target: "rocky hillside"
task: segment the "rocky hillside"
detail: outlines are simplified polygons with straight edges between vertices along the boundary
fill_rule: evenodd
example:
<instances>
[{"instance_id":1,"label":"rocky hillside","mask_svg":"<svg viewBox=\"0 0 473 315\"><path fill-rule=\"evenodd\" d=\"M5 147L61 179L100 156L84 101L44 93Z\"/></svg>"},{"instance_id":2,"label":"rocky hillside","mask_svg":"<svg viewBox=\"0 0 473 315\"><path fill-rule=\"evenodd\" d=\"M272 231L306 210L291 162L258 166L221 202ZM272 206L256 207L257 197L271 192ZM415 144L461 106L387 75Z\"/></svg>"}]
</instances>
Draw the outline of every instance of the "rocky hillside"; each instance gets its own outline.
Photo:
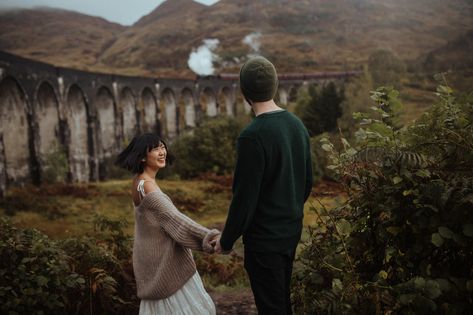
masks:
<instances>
[{"instance_id":1,"label":"rocky hillside","mask_svg":"<svg viewBox=\"0 0 473 315\"><path fill-rule=\"evenodd\" d=\"M369 54L378 49L390 49L405 60L413 60L446 45L451 39L467 33L473 26L473 3L468 0L329 0L221 0L211 6L205 6L190 0L168 0L128 28L99 19L64 11L28 10L0 14L0 49L61 65L73 65L101 70L131 74L192 76L187 61L192 50L198 48L204 39L214 38L220 41L214 52L219 57L215 70L222 72L236 71L244 58L256 49L273 60L281 71L336 70L356 67L367 60ZM242 40L252 33L253 48Z\"/></svg>"},{"instance_id":2,"label":"rocky hillside","mask_svg":"<svg viewBox=\"0 0 473 315\"><path fill-rule=\"evenodd\" d=\"M123 32L119 38L103 53L102 62L107 65L114 67L139 68L148 73L175 74L175 70L187 70L187 59L193 46L198 46L205 35L200 34L203 23L200 19L208 7L191 0L168 0L149 14L145 16Z\"/></svg>"},{"instance_id":3,"label":"rocky hillside","mask_svg":"<svg viewBox=\"0 0 473 315\"><path fill-rule=\"evenodd\" d=\"M445 45L429 53L422 59L423 63L424 69L434 71L448 71L466 69L473 70L473 29L468 32L450 41Z\"/></svg>"},{"instance_id":4,"label":"rocky hillside","mask_svg":"<svg viewBox=\"0 0 473 315\"><path fill-rule=\"evenodd\" d=\"M112 23L100 18L85 15L69 11L46 8L39 9L29 9L0 11L0 49L26 57L58 65L83 69L96 69L99 56L116 40L116 36L123 32L126 28L118 24Z\"/></svg>"}]
</instances>

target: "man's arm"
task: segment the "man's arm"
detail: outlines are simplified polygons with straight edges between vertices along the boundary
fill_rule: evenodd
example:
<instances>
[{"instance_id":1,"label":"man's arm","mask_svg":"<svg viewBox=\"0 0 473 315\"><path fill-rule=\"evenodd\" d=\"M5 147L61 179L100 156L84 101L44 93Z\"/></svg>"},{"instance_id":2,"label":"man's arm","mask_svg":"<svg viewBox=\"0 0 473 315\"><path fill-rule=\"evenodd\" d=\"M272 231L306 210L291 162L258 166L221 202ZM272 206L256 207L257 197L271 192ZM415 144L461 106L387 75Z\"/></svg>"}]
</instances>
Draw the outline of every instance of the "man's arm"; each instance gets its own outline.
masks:
<instances>
[{"instance_id":1,"label":"man's arm","mask_svg":"<svg viewBox=\"0 0 473 315\"><path fill-rule=\"evenodd\" d=\"M220 239L220 244L223 251L231 250L235 241L245 232L250 225L257 205L263 177L265 165L264 153L262 147L255 139L248 137L240 137L237 141L237 160L233 182L233 195L225 226Z\"/></svg>"}]
</instances>

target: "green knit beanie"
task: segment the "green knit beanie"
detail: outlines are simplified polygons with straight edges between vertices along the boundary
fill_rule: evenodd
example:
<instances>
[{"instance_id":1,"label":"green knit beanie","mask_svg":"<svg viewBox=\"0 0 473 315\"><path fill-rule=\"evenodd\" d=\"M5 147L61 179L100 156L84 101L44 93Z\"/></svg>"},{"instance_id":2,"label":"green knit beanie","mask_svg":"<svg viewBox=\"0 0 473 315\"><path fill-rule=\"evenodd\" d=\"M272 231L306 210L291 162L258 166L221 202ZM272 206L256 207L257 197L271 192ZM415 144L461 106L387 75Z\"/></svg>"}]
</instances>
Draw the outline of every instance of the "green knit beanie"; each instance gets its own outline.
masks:
<instances>
[{"instance_id":1,"label":"green knit beanie","mask_svg":"<svg viewBox=\"0 0 473 315\"><path fill-rule=\"evenodd\" d=\"M274 65L264 57L254 57L246 62L242 67L240 71L240 87L243 94L248 100L255 102L264 102L273 99L278 87L278 77Z\"/></svg>"}]
</instances>

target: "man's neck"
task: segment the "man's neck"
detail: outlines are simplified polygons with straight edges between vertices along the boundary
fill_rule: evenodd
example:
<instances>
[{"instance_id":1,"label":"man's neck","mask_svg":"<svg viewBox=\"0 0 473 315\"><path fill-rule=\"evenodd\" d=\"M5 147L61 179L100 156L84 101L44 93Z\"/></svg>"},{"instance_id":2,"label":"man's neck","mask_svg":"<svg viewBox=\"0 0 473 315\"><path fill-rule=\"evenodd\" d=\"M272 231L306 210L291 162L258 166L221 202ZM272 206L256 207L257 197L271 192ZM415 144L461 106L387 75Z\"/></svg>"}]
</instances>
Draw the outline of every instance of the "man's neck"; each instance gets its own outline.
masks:
<instances>
[{"instance_id":1,"label":"man's neck","mask_svg":"<svg viewBox=\"0 0 473 315\"><path fill-rule=\"evenodd\" d=\"M260 102L253 102L252 107L253 111L255 114L255 116L258 116L265 113L274 111L278 110L282 110L282 108L277 105L276 104L273 100L268 100L270 101Z\"/></svg>"}]
</instances>

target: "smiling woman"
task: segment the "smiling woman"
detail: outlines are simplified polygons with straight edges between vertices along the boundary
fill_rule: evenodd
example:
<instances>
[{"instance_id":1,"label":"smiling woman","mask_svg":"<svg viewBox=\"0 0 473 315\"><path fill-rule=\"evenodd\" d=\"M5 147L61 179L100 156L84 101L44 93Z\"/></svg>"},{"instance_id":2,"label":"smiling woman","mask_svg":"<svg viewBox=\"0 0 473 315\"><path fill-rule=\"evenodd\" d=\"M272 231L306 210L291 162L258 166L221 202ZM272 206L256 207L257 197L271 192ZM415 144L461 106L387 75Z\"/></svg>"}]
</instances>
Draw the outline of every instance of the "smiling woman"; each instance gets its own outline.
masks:
<instances>
[{"instance_id":1,"label":"smiling woman","mask_svg":"<svg viewBox=\"0 0 473 315\"><path fill-rule=\"evenodd\" d=\"M137 296L141 299L140 310L140 315L163 314L182 314L211 315L216 313L215 306L205 289L195 264L191 250L213 253L216 239L221 233L216 230L210 230L202 226L180 212L174 205L169 197L161 191L156 182L155 178L159 170L165 167L172 159L168 153L167 146L158 135L149 133L135 137L126 148L117 157L116 164L135 173L132 185L132 196L135 212L135 231L133 247L133 267L137 288Z\"/></svg>"}]
</instances>

